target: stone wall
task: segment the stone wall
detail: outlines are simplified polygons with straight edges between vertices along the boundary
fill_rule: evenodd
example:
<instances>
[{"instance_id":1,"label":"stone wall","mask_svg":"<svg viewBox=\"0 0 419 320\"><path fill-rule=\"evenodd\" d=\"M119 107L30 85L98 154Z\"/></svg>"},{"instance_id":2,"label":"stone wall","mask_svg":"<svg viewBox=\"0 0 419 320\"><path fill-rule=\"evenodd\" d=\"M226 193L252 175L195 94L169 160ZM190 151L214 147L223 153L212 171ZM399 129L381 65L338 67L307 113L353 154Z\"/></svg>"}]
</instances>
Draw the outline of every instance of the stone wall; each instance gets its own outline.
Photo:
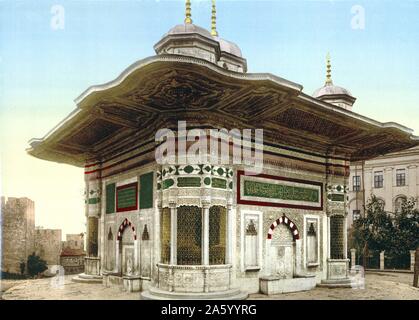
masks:
<instances>
[{"instance_id":1,"label":"stone wall","mask_svg":"<svg viewBox=\"0 0 419 320\"><path fill-rule=\"evenodd\" d=\"M34 250L34 235L35 231L34 206L34 202L27 198L9 198L1 197L1 219L2 231L1 252L2 256L1 263L2 261L1 269L3 272L16 273L20 273L20 266L21 262L27 263L27 258Z\"/></svg>"},{"instance_id":2,"label":"stone wall","mask_svg":"<svg viewBox=\"0 0 419 320\"><path fill-rule=\"evenodd\" d=\"M61 230L47 229L37 228L35 231L35 252L39 257L47 262L48 266L56 265L60 265L61 243Z\"/></svg>"}]
</instances>

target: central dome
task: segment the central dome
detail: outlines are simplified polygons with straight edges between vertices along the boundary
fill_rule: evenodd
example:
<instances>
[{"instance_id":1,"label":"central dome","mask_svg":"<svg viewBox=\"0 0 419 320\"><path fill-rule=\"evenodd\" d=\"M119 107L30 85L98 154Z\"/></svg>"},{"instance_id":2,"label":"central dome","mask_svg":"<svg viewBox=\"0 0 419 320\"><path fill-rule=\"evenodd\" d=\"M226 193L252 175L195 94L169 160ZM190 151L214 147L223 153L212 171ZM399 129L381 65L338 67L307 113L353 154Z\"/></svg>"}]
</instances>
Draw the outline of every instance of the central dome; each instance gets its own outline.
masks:
<instances>
[{"instance_id":1,"label":"central dome","mask_svg":"<svg viewBox=\"0 0 419 320\"><path fill-rule=\"evenodd\" d=\"M177 25L170 29L154 47L157 54L174 54L195 57L209 61L223 68L237 72L247 72L247 62L243 57L240 48L234 43L219 37L206 29L191 23L185 23Z\"/></svg>"},{"instance_id":2,"label":"central dome","mask_svg":"<svg viewBox=\"0 0 419 320\"><path fill-rule=\"evenodd\" d=\"M181 24L177 25L169 30L163 37L170 35L192 34L198 34L207 38L212 39L214 39L213 38L210 32L204 28L201 27L194 24L189 23L187 24Z\"/></svg>"},{"instance_id":3,"label":"central dome","mask_svg":"<svg viewBox=\"0 0 419 320\"><path fill-rule=\"evenodd\" d=\"M240 48L234 43L218 37L218 33L216 29L216 15L215 0L212 4L211 27L211 31L196 25L192 23L191 14L191 1L186 1L185 19L183 24L177 25L170 29L154 47L157 54L172 54L193 57L203 59L227 70L237 72L243 73L247 72L247 61L242 55Z\"/></svg>"}]
</instances>

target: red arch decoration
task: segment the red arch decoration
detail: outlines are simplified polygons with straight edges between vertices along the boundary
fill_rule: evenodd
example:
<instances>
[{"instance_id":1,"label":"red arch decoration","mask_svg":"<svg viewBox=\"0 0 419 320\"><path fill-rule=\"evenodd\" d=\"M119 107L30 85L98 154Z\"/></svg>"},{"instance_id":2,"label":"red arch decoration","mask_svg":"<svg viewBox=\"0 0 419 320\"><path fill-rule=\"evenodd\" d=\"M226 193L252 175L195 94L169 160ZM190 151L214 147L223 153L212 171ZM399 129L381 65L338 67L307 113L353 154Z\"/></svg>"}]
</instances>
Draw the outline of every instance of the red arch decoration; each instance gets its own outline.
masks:
<instances>
[{"instance_id":1,"label":"red arch decoration","mask_svg":"<svg viewBox=\"0 0 419 320\"><path fill-rule=\"evenodd\" d=\"M132 224L128 219L125 219L120 226L118 230L118 234L117 239L119 242L122 238L122 234L126 227L131 227L134 236L134 240L137 240L137 236L135 228Z\"/></svg>"},{"instance_id":2,"label":"red arch decoration","mask_svg":"<svg viewBox=\"0 0 419 320\"><path fill-rule=\"evenodd\" d=\"M299 232L297 227L294 222L284 215L281 217L273 222L269 229L267 237L268 241L272 239L272 235L274 231L274 230L278 225L283 224L287 225L291 231L294 241L299 239Z\"/></svg>"}]
</instances>

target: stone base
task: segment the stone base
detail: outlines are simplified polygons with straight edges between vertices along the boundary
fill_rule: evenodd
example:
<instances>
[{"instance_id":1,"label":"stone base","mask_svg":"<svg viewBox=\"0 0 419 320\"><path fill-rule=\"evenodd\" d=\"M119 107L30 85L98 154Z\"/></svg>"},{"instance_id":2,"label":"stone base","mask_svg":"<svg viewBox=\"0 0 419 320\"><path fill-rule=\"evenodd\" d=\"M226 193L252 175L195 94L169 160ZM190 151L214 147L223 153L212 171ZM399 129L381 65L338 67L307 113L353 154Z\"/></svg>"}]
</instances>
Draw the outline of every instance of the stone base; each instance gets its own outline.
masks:
<instances>
[{"instance_id":1,"label":"stone base","mask_svg":"<svg viewBox=\"0 0 419 320\"><path fill-rule=\"evenodd\" d=\"M155 288L150 288L150 289L141 293L141 298L145 300L244 300L248 298L248 294L243 292L238 289L232 289L227 291L206 293L194 293L172 292L166 291Z\"/></svg>"},{"instance_id":2,"label":"stone base","mask_svg":"<svg viewBox=\"0 0 419 320\"><path fill-rule=\"evenodd\" d=\"M83 273L80 274L72 278L72 281L82 283L102 283L102 276L94 275L90 275Z\"/></svg>"},{"instance_id":3,"label":"stone base","mask_svg":"<svg viewBox=\"0 0 419 320\"><path fill-rule=\"evenodd\" d=\"M311 276L307 276L295 278L288 279L284 279L273 276L260 277L260 289L261 293L268 295L296 292L305 291L311 290L316 287L316 279L315 274Z\"/></svg>"},{"instance_id":4,"label":"stone base","mask_svg":"<svg viewBox=\"0 0 419 320\"><path fill-rule=\"evenodd\" d=\"M352 283L349 277L349 259L327 259L327 279L321 281L321 283L317 287L338 288L352 288Z\"/></svg>"},{"instance_id":5,"label":"stone base","mask_svg":"<svg viewBox=\"0 0 419 320\"><path fill-rule=\"evenodd\" d=\"M327 262L327 280L335 280L339 282L341 280L347 280L349 279L348 275L349 271L349 259L328 259Z\"/></svg>"},{"instance_id":6,"label":"stone base","mask_svg":"<svg viewBox=\"0 0 419 320\"><path fill-rule=\"evenodd\" d=\"M318 287L333 288L352 288L353 286L351 279L347 278L348 279L330 280L322 280L320 284L317 284Z\"/></svg>"},{"instance_id":7,"label":"stone base","mask_svg":"<svg viewBox=\"0 0 419 320\"><path fill-rule=\"evenodd\" d=\"M148 286L150 279L142 277L138 275L122 275L109 272L103 272L103 285L107 287L116 286L121 287L124 291L131 292L138 292L144 289L148 288Z\"/></svg>"},{"instance_id":8,"label":"stone base","mask_svg":"<svg viewBox=\"0 0 419 320\"><path fill-rule=\"evenodd\" d=\"M98 257L85 257L85 274L92 275L100 276L100 258Z\"/></svg>"}]
</instances>

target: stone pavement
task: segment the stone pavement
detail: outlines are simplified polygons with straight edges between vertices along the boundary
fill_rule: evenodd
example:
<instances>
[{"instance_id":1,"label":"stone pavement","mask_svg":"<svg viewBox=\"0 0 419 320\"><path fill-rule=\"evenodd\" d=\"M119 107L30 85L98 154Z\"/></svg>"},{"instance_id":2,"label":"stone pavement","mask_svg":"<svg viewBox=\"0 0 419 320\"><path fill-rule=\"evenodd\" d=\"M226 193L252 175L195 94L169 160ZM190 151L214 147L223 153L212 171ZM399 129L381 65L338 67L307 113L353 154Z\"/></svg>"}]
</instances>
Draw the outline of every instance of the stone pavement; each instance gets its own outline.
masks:
<instances>
[{"instance_id":1,"label":"stone pavement","mask_svg":"<svg viewBox=\"0 0 419 320\"><path fill-rule=\"evenodd\" d=\"M413 278L413 274L400 273L376 273L368 272L366 278L365 289L339 289L317 288L311 291L277 295L269 297L261 294L253 294L248 298L253 299L286 300L318 300L322 299L335 300L365 300L378 299L382 300L391 299L400 299L419 300L419 289L411 286ZM60 287L51 279L24 280L16 281L3 280L1 285L6 292L2 296L3 299L60 300L93 300L97 299L108 300L136 300L140 299L140 293L128 293L123 291L118 288L106 288L99 284L95 284L75 283L71 281L72 276L66 276L64 281Z\"/></svg>"}]
</instances>

